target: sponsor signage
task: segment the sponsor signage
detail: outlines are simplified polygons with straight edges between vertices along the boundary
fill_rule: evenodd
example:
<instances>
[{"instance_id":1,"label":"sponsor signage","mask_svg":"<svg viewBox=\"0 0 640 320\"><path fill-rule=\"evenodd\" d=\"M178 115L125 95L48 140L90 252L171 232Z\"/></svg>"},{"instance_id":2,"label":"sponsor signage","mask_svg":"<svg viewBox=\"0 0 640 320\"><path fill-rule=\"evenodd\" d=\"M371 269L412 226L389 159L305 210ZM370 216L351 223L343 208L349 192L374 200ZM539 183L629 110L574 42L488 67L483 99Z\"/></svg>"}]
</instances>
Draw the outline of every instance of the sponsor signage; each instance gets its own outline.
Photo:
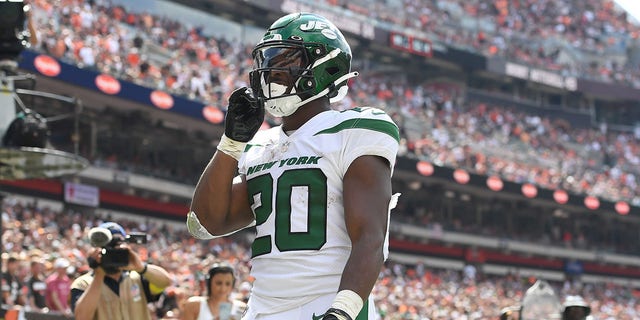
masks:
<instances>
[{"instance_id":1,"label":"sponsor signage","mask_svg":"<svg viewBox=\"0 0 640 320\"><path fill-rule=\"evenodd\" d=\"M416 55L428 57L432 57L433 53L433 50L431 41L408 35L396 32L390 32L390 36L389 43L390 47L403 51L411 53Z\"/></svg>"},{"instance_id":2,"label":"sponsor signage","mask_svg":"<svg viewBox=\"0 0 640 320\"><path fill-rule=\"evenodd\" d=\"M521 190L522 194L528 198L534 198L537 196L538 192L538 190L536 186L532 184L528 183L522 185Z\"/></svg>"},{"instance_id":3,"label":"sponsor signage","mask_svg":"<svg viewBox=\"0 0 640 320\"><path fill-rule=\"evenodd\" d=\"M223 122L224 118L224 114L221 110L214 106L209 105L205 107L202 110L204 118L208 121L215 124L220 124Z\"/></svg>"},{"instance_id":4,"label":"sponsor signage","mask_svg":"<svg viewBox=\"0 0 640 320\"><path fill-rule=\"evenodd\" d=\"M434 171L435 170L433 165L429 162L425 161L419 161L416 165L417 170L420 174L425 176L429 176L433 175Z\"/></svg>"},{"instance_id":5,"label":"sponsor signage","mask_svg":"<svg viewBox=\"0 0 640 320\"><path fill-rule=\"evenodd\" d=\"M599 199L593 196L588 196L584 199L584 203L586 207L592 210L595 210L599 208L600 204L600 203Z\"/></svg>"},{"instance_id":6,"label":"sponsor signage","mask_svg":"<svg viewBox=\"0 0 640 320\"><path fill-rule=\"evenodd\" d=\"M164 91L151 89L131 82L119 80L109 75L96 72L91 70L81 69L74 65L60 61L50 56L25 49L21 54L19 62L19 68L29 71L37 72L43 75L104 94L121 98L140 103L150 107L165 110L204 121L212 121L204 115L210 115L209 110L205 111L205 104L178 96L174 96ZM219 118L219 115L214 115L213 119Z\"/></svg>"},{"instance_id":7,"label":"sponsor signage","mask_svg":"<svg viewBox=\"0 0 640 320\"><path fill-rule=\"evenodd\" d=\"M109 75L105 74L101 74L95 77L95 84L97 88L105 94L114 95L120 92L121 88L120 81Z\"/></svg>"},{"instance_id":8,"label":"sponsor signage","mask_svg":"<svg viewBox=\"0 0 640 320\"><path fill-rule=\"evenodd\" d=\"M469 182L470 178L470 176L468 172L462 169L456 169L453 173L453 177L455 181L461 184L466 184Z\"/></svg>"},{"instance_id":9,"label":"sponsor signage","mask_svg":"<svg viewBox=\"0 0 640 320\"><path fill-rule=\"evenodd\" d=\"M620 201L615 204L615 208L617 212L621 215L626 215L629 213L630 209L630 207L628 203L621 201Z\"/></svg>"},{"instance_id":10,"label":"sponsor signage","mask_svg":"<svg viewBox=\"0 0 640 320\"><path fill-rule=\"evenodd\" d=\"M511 62L505 62L504 74L514 77L560 89L571 91L576 91L578 87L578 82L576 77L565 77L556 73L549 71Z\"/></svg>"},{"instance_id":11,"label":"sponsor signage","mask_svg":"<svg viewBox=\"0 0 640 320\"><path fill-rule=\"evenodd\" d=\"M559 189L557 190L555 190L553 194L553 197L556 202L560 204L565 204L569 201L569 197L567 192L563 190Z\"/></svg>"},{"instance_id":12,"label":"sponsor signage","mask_svg":"<svg viewBox=\"0 0 640 320\"><path fill-rule=\"evenodd\" d=\"M504 184L501 178L497 176L492 176L488 178L486 182L487 186L490 189L494 191L500 191L503 189L504 185Z\"/></svg>"},{"instance_id":13,"label":"sponsor signage","mask_svg":"<svg viewBox=\"0 0 640 320\"><path fill-rule=\"evenodd\" d=\"M575 276L580 275L584 272L584 269L582 263L576 260L571 260L566 262L564 267L565 271L567 274Z\"/></svg>"},{"instance_id":14,"label":"sponsor signage","mask_svg":"<svg viewBox=\"0 0 640 320\"><path fill-rule=\"evenodd\" d=\"M42 74L51 77L55 77L59 75L61 71L61 66L56 59L46 55L38 55L34 60L33 64L36 70Z\"/></svg>"},{"instance_id":15,"label":"sponsor signage","mask_svg":"<svg viewBox=\"0 0 640 320\"><path fill-rule=\"evenodd\" d=\"M636 100L640 99L640 88L635 88L628 85L591 80L569 76L563 76L555 72L527 66L519 63L505 61L503 58L495 57L487 59L486 70L493 73L510 75L512 77L534 82L569 91L577 91L585 93L591 96L611 97L615 97L620 100Z\"/></svg>"},{"instance_id":16,"label":"sponsor signage","mask_svg":"<svg viewBox=\"0 0 640 320\"><path fill-rule=\"evenodd\" d=\"M64 201L68 203L76 204L81 205L92 207L98 207L100 203L99 196L99 188L94 186L87 185L78 183L66 182L64 184Z\"/></svg>"},{"instance_id":17,"label":"sponsor signage","mask_svg":"<svg viewBox=\"0 0 640 320\"><path fill-rule=\"evenodd\" d=\"M544 200L560 205L569 205L575 207L582 207L586 211L597 211L604 214L631 215L640 216L640 207L631 204L625 201L619 201L615 202L589 195L571 194L564 190L560 189L548 189L540 187L530 183L517 183L504 180L498 176L488 176L470 173L463 169L438 166L428 161L420 161L402 157L398 158L396 168L402 171L422 176L426 179L433 179L454 184L460 184L487 190L487 197L490 191L493 194L502 192L514 195L518 195L524 198Z\"/></svg>"},{"instance_id":18,"label":"sponsor signage","mask_svg":"<svg viewBox=\"0 0 640 320\"><path fill-rule=\"evenodd\" d=\"M174 101L173 97L169 94L163 91L158 90L154 90L150 95L150 100L155 107L166 110L171 109L174 105Z\"/></svg>"}]
</instances>

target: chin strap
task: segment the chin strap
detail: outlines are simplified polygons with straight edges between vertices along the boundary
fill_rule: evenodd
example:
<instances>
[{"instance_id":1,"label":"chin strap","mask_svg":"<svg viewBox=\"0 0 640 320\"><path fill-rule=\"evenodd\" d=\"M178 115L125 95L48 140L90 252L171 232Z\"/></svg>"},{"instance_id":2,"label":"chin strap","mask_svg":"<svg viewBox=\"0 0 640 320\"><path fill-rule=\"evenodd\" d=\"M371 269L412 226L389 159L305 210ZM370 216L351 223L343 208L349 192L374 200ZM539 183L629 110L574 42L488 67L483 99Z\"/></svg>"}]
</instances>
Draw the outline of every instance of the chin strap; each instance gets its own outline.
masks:
<instances>
[{"instance_id":1,"label":"chin strap","mask_svg":"<svg viewBox=\"0 0 640 320\"><path fill-rule=\"evenodd\" d=\"M338 89L338 93L335 97L331 98L330 99L330 103L334 103L339 101L343 99L347 94L348 90L348 86L344 85ZM342 77L341 77L334 82L334 85L337 85L349 79L357 77L359 74L359 72L355 71L347 74Z\"/></svg>"},{"instance_id":2,"label":"chin strap","mask_svg":"<svg viewBox=\"0 0 640 320\"><path fill-rule=\"evenodd\" d=\"M357 77L360 74L356 71L346 74L334 81L331 85L315 95L305 100L301 101L295 102L286 114L279 114L275 116L284 117L288 116L292 114L301 106L327 95L331 90L331 88L351 78ZM333 103L339 101L346 96L348 90L348 86L342 86L338 91L338 95L330 99L330 103ZM272 100L275 101L278 99L285 99L291 97L280 97ZM284 100L283 100L278 101L283 104Z\"/></svg>"},{"instance_id":3,"label":"chin strap","mask_svg":"<svg viewBox=\"0 0 640 320\"><path fill-rule=\"evenodd\" d=\"M389 205L389 211L390 211L396 207L400 196L401 196L401 193L397 193L393 194L390 200Z\"/></svg>"},{"instance_id":4,"label":"chin strap","mask_svg":"<svg viewBox=\"0 0 640 320\"><path fill-rule=\"evenodd\" d=\"M356 71L346 74L334 81L331 86L329 86L317 94L303 101L297 103L296 108L317 99L326 95L330 92L331 88L347 80L358 76L360 74ZM330 103L336 102L340 100L346 96L346 91L342 94L330 99Z\"/></svg>"}]
</instances>

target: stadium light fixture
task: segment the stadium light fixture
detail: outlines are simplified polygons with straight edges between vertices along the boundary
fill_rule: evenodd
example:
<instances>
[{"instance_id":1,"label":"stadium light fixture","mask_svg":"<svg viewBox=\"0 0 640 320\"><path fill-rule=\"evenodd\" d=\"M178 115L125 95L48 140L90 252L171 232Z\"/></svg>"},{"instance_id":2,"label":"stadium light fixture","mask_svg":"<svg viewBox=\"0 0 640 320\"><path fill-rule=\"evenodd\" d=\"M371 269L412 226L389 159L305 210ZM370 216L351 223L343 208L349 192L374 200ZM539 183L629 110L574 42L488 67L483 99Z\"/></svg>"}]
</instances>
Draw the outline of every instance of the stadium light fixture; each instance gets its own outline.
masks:
<instances>
[{"instance_id":1,"label":"stadium light fixture","mask_svg":"<svg viewBox=\"0 0 640 320\"><path fill-rule=\"evenodd\" d=\"M38 114L33 112L28 113L20 113L11 123L6 131L1 143L7 147L30 147L45 148L48 143L49 133L48 126L45 119Z\"/></svg>"},{"instance_id":2,"label":"stadium light fixture","mask_svg":"<svg viewBox=\"0 0 640 320\"><path fill-rule=\"evenodd\" d=\"M65 175L73 175L89 166L89 161L79 156L77 142L74 146L74 154L54 149L49 144L49 132L48 123L55 121L73 117L76 134L78 129L78 119L82 106L80 100L55 94L14 87L13 82L19 80L36 80L30 75L8 75L12 70L5 70L0 64L0 108L0 180L11 180L59 177ZM72 113L45 118L25 105L19 94L40 97L65 103L75 107Z\"/></svg>"}]
</instances>

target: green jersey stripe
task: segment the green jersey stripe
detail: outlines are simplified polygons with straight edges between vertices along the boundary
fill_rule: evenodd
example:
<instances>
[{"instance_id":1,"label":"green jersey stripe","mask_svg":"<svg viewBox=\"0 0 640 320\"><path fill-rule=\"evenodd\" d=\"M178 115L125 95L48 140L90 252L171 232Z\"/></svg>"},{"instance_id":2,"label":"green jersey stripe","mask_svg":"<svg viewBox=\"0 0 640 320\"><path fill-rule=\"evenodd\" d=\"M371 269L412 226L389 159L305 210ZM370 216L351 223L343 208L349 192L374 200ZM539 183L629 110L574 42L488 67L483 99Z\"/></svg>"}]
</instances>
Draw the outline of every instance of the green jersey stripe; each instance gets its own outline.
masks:
<instances>
[{"instance_id":1,"label":"green jersey stripe","mask_svg":"<svg viewBox=\"0 0 640 320\"><path fill-rule=\"evenodd\" d=\"M369 318L369 299L366 299L362 308L358 315L357 315L355 320L368 320Z\"/></svg>"},{"instance_id":2,"label":"green jersey stripe","mask_svg":"<svg viewBox=\"0 0 640 320\"><path fill-rule=\"evenodd\" d=\"M247 152L251 147L258 146L263 146L260 144L246 144L246 145L243 152Z\"/></svg>"},{"instance_id":3,"label":"green jersey stripe","mask_svg":"<svg viewBox=\"0 0 640 320\"><path fill-rule=\"evenodd\" d=\"M313 135L326 134L330 134L339 132L343 130L350 129L363 129L376 131L387 134L397 141L400 141L399 129L396 125L390 122L382 120L372 119L350 119L342 122L334 127L328 128L318 132Z\"/></svg>"}]
</instances>

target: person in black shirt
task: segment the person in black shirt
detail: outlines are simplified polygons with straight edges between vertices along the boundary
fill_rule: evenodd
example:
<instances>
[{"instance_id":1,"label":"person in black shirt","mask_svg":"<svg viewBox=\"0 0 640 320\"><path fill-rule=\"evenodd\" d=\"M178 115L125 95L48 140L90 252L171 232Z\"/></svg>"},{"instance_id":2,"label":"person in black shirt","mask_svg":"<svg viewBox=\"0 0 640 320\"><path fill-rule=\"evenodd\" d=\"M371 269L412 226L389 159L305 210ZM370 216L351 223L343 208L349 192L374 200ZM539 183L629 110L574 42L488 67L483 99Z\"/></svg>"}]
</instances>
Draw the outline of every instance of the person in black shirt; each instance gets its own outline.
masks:
<instances>
[{"instance_id":1,"label":"person in black shirt","mask_svg":"<svg viewBox=\"0 0 640 320\"><path fill-rule=\"evenodd\" d=\"M43 263L41 259L37 257L31 260L30 267L30 275L27 281L28 292L27 299L27 305L31 311L43 312L47 312L49 310L46 307L45 298L46 284L44 280L44 276L42 272L44 267Z\"/></svg>"},{"instance_id":2,"label":"person in black shirt","mask_svg":"<svg viewBox=\"0 0 640 320\"><path fill-rule=\"evenodd\" d=\"M23 283L19 280L18 275L18 270L20 267L20 262L16 256L10 256L7 261L6 267L6 271L2 275L2 283L1 287L2 291L2 304L11 307L18 305L23 306L25 305L25 298L22 293Z\"/></svg>"}]
</instances>

